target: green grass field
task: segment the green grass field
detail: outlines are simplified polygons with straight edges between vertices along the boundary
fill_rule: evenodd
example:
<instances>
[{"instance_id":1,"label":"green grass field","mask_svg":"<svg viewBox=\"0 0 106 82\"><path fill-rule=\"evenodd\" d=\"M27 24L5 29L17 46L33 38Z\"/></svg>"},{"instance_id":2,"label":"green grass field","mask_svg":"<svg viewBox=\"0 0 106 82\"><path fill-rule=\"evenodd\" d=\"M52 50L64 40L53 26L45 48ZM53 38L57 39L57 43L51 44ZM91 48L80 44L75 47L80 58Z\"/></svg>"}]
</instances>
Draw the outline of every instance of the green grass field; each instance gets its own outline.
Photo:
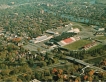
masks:
<instances>
[{"instance_id":1,"label":"green grass field","mask_svg":"<svg viewBox=\"0 0 106 82\"><path fill-rule=\"evenodd\" d=\"M91 41L89 40L81 40L77 41L71 44L65 46L63 47L69 50L76 50L82 47L87 44L91 43Z\"/></svg>"},{"instance_id":2,"label":"green grass field","mask_svg":"<svg viewBox=\"0 0 106 82\"><path fill-rule=\"evenodd\" d=\"M87 60L86 62L91 63L99 64L102 59L105 58L106 58L106 54L105 56L95 58Z\"/></svg>"},{"instance_id":3,"label":"green grass field","mask_svg":"<svg viewBox=\"0 0 106 82\"><path fill-rule=\"evenodd\" d=\"M96 0L96 2L106 4L106 0Z\"/></svg>"},{"instance_id":4,"label":"green grass field","mask_svg":"<svg viewBox=\"0 0 106 82\"><path fill-rule=\"evenodd\" d=\"M104 46L102 44L98 44L93 47L88 50L91 51L97 49L99 49Z\"/></svg>"},{"instance_id":5,"label":"green grass field","mask_svg":"<svg viewBox=\"0 0 106 82\"><path fill-rule=\"evenodd\" d=\"M95 37L95 39L102 40L106 40L106 36L99 36Z\"/></svg>"}]
</instances>

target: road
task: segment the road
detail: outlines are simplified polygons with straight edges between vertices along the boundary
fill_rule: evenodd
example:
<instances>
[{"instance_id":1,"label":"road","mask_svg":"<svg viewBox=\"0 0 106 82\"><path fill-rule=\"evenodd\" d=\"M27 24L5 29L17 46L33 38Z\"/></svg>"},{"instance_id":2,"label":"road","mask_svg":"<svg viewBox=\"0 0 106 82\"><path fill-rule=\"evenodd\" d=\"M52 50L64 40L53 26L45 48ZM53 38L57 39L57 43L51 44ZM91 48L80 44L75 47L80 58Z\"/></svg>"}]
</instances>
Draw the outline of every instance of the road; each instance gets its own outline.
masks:
<instances>
[{"instance_id":1,"label":"road","mask_svg":"<svg viewBox=\"0 0 106 82\"><path fill-rule=\"evenodd\" d=\"M76 62L85 66L88 66L96 71L106 72L106 71L98 67L94 66L91 64L85 62L81 60L73 58L73 57L66 56L65 59L66 59Z\"/></svg>"}]
</instances>

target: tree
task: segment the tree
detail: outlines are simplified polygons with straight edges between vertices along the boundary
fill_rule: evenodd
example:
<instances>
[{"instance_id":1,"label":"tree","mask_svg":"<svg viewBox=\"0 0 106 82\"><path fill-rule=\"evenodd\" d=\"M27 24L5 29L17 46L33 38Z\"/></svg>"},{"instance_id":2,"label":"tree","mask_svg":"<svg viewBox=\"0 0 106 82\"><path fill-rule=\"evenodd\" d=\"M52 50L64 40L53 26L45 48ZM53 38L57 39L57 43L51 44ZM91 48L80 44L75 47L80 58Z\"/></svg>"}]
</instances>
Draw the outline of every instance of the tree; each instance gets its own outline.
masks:
<instances>
[{"instance_id":1,"label":"tree","mask_svg":"<svg viewBox=\"0 0 106 82\"><path fill-rule=\"evenodd\" d=\"M13 70L13 74L15 74L19 73L19 68L16 68Z\"/></svg>"},{"instance_id":2,"label":"tree","mask_svg":"<svg viewBox=\"0 0 106 82\"><path fill-rule=\"evenodd\" d=\"M20 42L22 39L19 37L15 38L14 37L12 41L16 43Z\"/></svg>"},{"instance_id":3,"label":"tree","mask_svg":"<svg viewBox=\"0 0 106 82\"><path fill-rule=\"evenodd\" d=\"M26 63L26 59L24 58L20 58L19 61L20 64L22 64Z\"/></svg>"},{"instance_id":4,"label":"tree","mask_svg":"<svg viewBox=\"0 0 106 82\"><path fill-rule=\"evenodd\" d=\"M49 69L46 69L44 72L44 76L50 76L50 72Z\"/></svg>"},{"instance_id":5,"label":"tree","mask_svg":"<svg viewBox=\"0 0 106 82\"><path fill-rule=\"evenodd\" d=\"M41 62L42 66L47 66L47 63L44 61Z\"/></svg>"},{"instance_id":6,"label":"tree","mask_svg":"<svg viewBox=\"0 0 106 82\"><path fill-rule=\"evenodd\" d=\"M99 81L99 77L96 75L95 75L93 80L94 82Z\"/></svg>"},{"instance_id":7,"label":"tree","mask_svg":"<svg viewBox=\"0 0 106 82\"><path fill-rule=\"evenodd\" d=\"M88 81L92 82L93 80L92 76L88 76L87 81Z\"/></svg>"},{"instance_id":8,"label":"tree","mask_svg":"<svg viewBox=\"0 0 106 82\"><path fill-rule=\"evenodd\" d=\"M81 78L80 77L76 77L75 82L81 82Z\"/></svg>"},{"instance_id":9,"label":"tree","mask_svg":"<svg viewBox=\"0 0 106 82\"><path fill-rule=\"evenodd\" d=\"M55 74L59 71L55 68L53 68L52 71L53 74Z\"/></svg>"},{"instance_id":10,"label":"tree","mask_svg":"<svg viewBox=\"0 0 106 82\"><path fill-rule=\"evenodd\" d=\"M58 69L58 74L62 75L63 74L63 70L62 69Z\"/></svg>"},{"instance_id":11,"label":"tree","mask_svg":"<svg viewBox=\"0 0 106 82\"><path fill-rule=\"evenodd\" d=\"M53 58L53 62L56 63L58 63L58 59L57 58Z\"/></svg>"},{"instance_id":12,"label":"tree","mask_svg":"<svg viewBox=\"0 0 106 82\"><path fill-rule=\"evenodd\" d=\"M17 77L16 76L12 76L12 77L7 79L6 82L17 82Z\"/></svg>"},{"instance_id":13,"label":"tree","mask_svg":"<svg viewBox=\"0 0 106 82\"><path fill-rule=\"evenodd\" d=\"M83 81L86 81L88 77L88 75L84 75L83 79L85 80Z\"/></svg>"},{"instance_id":14,"label":"tree","mask_svg":"<svg viewBox=\"0 0 106 82\"><path fill-rule=\"evenodd\" d=\"M52 76L46 76L44 77L46 81L51 82L52 80Z\"/></svg>"},{"instance_id":15,"label":"tree","mask_svg":"<svg viewBox=\"0 0 106 82\"><path fill-rule=\"evenodd\" d=\"M36 60L40 61L42 58L40 55L37 55L36 58Z\"/></svg>"},{"instance_id":16,"label":"tree","mask_svg":"<svg viewBox=\"0 0 106 82\"><path fill-rule=\"evenodd\" d=\"M34 62L31 58L28 62L28 64L31 68L34 64Z\"/></svg>"},{"instance_id":17,"label":"tree","mask_svg":"<svg viewBox=\"0 0 106 82\"><path fill-rule=\"evenodd\" d=\"M94 70L90 70L88 73L89 76L93 76L94 74Z\"/></svg>"},{"instance_id":18,"label":"tree","mask_svg":"<svg viewBox=\"0 0 106 82\"><path fill-rule=\"evenodd\" d=\"M64 74L63 76L63 80L66 81L68 81L68 75Z\"/></svg>"},{"instance_id":19,"label":"tree","mask_svg":"<svg viewBox=\"0 0 106 82\"><path fill-rule=\"evenodd\" d=\"M19 68L21 73L25 73L32 74L32 69L26 64L25 64Z\"/></svg>"},{"instance_id":20,"label":"tree","mask_svg":"<svg viewBox=\"0 0 106 82\"><path fill-rule=\"evenodd\" d=\"M1 71L1 73L3 76L8 75L9 75L10 71L10 69L5 69Z\"/></svg>"},{"instance_id":21,"label":"tree","mask_svg":"<svg viewBox=\"0 0 106 82\"><path fill-rule=\"evenodd\" d=\"M27 81L30 81L31 79L31 75L27 74L25 77Z\"/></svg>"},{"instance_id":22,"label":"tree","mask_svg":"<svg viewBox=\"0 0 106 82\"><path fill-rule=\"evenodd\" d=\"M22 80L18 78L17 80L18 82L22 82Z\"/></svg>"},{"instance_id":23,"label":"tree","mask_svg":"<svg viewBox=\"0 0 106 82\"><path fill-rule=\"evenodd\" d=\"M39 80L43 79L42 78L42 74L38 71L35 72L35 77Z\"/></svg>"}]
</instances>

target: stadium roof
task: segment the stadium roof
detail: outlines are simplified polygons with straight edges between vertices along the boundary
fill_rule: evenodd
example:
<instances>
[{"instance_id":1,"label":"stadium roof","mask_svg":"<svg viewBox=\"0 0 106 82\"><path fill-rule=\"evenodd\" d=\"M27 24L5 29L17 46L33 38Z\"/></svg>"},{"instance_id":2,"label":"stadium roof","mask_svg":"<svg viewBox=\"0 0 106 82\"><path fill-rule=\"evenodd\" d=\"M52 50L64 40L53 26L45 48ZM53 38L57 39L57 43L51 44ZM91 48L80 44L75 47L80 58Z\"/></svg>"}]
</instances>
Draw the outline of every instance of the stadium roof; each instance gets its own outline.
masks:
<instances>
[{"instance_id":1,"label":"stadium roof","mask_svg":"<svg viewBox=\"0 0 106 82\"><path fill-rule=\"evenodd\" d=\"M59 45L64 46L73 42L76 41L75 38L71 37L66 39L59 41L61 42L58 42Z\"/></svg>"},{"instance_id":2,"label":"stadium roof","mask_svg":"<svg viewBox=\"0 0 106 82\"><path fill-rule=\"evenodd\" d=\"M66 43L69 43L73 41L74 40L70 38L66 38L68 39L62 40Z\"/></svg>"}]
</instances>

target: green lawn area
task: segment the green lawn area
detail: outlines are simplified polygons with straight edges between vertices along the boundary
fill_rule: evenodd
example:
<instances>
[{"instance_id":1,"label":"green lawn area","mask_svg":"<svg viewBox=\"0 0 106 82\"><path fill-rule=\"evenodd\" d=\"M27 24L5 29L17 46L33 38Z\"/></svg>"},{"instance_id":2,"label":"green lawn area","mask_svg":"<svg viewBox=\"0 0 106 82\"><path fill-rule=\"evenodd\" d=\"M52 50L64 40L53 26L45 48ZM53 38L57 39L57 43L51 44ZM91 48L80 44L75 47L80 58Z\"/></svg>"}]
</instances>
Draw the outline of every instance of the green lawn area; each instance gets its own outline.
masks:
<instances>
[{"instance_id":1,"label":"green lawn area","mask_svg":"<svg viewBox=\"0 0 106 82\"><path fill-rule=\"evenodd\" d=\"M101 3L106 4L106 0L97 0L97 2Z\"/></svg>"},{"instance_id":2,"label":"green lawn area","mask_svg":"<svg viewBox=\"0 0 106 82\"><path fill-rule=\"evenodd\" d=\"M88 50L91 51L95 49L99 49L104 46L102 44L98 44L93 47Z\"/></svg>"},{"instance_id":3,"label":"green lawn area","mask_svg":"<svg viewBox=\"0 0 106 82\"><path fill-rule=\"evenodd\" d=\"M105 58L106 58L106 54L105 56L94 58L86 61L86 62L91 63L99 64L102 59Z\"/></svg>"},{"instance_id":4,"label":"green lawn area","mask_svg":"<svg viewBox=\"0 0 106 82\"><path fill-rule=\"evenodd\" d=\"M82 47L87 44L91 43L91 41L89 40L79 40L71 44L65 46L63 47L69 50L76 50Z\"/></svg>"},{"instance_id":5,"label":"green lawn area","mask_svg":"<svg viewBox=\"0 0 106 82\"><path fill-rule=\"evenodd\" d=\"M106 36L99 36L95 37L95 39L102 40L106 40Z\"/></svg>"}]
</instances>

